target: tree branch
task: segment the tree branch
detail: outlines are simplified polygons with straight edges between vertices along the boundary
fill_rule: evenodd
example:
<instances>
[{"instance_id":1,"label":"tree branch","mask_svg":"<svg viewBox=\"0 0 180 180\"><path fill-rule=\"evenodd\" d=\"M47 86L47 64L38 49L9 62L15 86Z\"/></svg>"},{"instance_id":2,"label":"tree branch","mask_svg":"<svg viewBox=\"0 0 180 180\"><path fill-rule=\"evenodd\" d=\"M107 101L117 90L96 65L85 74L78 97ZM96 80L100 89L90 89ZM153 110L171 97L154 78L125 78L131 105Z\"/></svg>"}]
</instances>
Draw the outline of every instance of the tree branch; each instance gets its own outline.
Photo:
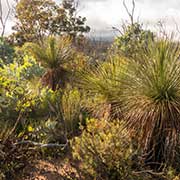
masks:
<instances>
[{"instance_id":1,"label":"tree branch","mask_svg":"<svg viewBox=\"0 0 180 180\"><path fill-rule=\"evenodd\" d=\"M9 132L7 136L3 141L4 142L11 136L16 129L16 128L20 121L22 117L22 113L20 113L13 127L10 132Z\"/></svg>"},{"instance_id":2,"label":"tree branch","mask_svg":"<svg viewBox=\"0 0 180 180\"><path fill-rule=\"evenodd\" d=\"M29 140L25 141L21 141L13 144L15 145L13 146L22 145L26 145L24 144L28 145L27 144L35 146L38 146L40 148L47 148L45 147L50 148L56 147L59 148L63 148L63 149L68 146L68 141L64 144L59 144L51 143L45 144L32 141L27 141Z\"/></svg>"},{"instance_id":3,"label":"tree branch","mask_svg":"<svg viewBox=\"0 0 180 180\"><path fill-rule=\"evenodd\" d=\"M0 36L3 37L5 33L6 25L11 13L12 8L11 7L9 1L10 0L5 0L6 4L8 9L7 8L7 12L5 15L5 12L3 10L2 0L0 0L0 22L2 31L1 29L1 35Z\"/></svg>"},{"instance_id":4,"label":"tree branch","mask_svg":"<svg viewBox=\"0 0 180 180\"><path fill-rule=\"evenodd\" d=\"M123 0L123 5L126 10L127 13L130 18L132 26L134 23L134 19L135 5L135 0L132 0L132 8L131 13L129 10L126 4L125 0Z\"/></svg>"}]
</instances>

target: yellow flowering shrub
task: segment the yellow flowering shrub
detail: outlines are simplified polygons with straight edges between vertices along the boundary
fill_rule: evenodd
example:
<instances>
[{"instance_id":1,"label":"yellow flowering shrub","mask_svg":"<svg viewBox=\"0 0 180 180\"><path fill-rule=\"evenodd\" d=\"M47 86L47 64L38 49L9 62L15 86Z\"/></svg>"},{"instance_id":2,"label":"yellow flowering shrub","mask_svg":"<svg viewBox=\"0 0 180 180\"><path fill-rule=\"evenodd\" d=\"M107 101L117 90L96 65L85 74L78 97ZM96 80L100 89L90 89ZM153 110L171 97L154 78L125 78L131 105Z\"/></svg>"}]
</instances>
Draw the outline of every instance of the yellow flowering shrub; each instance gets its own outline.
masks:
<instances>
[{"instance_id":1,"label":"yellow flowering shrub","mask_svg":"<svg viewBox=\"0 0 180 180\"><path fill-rule=\"evenodd\" d=\"M89 174L96 179L112 179L131 180L132 178L131 168L133 164L132 158L134 153L130 140L125 129L123 129L121 123L117 121L118 122L110 122L103 120L91 119L87 121L87 126L85 130L83 130L81 137L76 137L73 142L72 140L73 157L81 162L83 170Z\"/></svg>"}]
</instances>

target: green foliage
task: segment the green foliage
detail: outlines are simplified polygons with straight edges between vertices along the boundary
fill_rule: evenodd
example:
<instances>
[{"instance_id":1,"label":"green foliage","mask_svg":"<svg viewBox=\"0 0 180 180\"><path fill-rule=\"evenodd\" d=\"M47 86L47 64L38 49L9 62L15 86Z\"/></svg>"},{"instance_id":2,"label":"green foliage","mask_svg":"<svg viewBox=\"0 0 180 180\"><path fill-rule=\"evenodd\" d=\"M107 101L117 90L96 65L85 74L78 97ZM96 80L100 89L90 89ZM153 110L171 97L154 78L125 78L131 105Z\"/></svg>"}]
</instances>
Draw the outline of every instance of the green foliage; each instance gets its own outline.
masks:
<instances>
[{"instance_id":1,"label":"green foliage","mask_svg":"<svg viewBox=\"0 0 180 180\"><path fill-rule=\"evenodd\" d=\"M123 82L121 87L123 90L123 94L114 98L121 103L119 103L120 107L123 99L123 111L126 128L131 132L135 130L138 135L139 143L146 153L146 160L148 164L152 163L152 167L156 168L160 166L154 166L153 162L161 164L162 163L173 164L177 158L176 148L177 148L179 140L179 131L180 125L179 121L180 103L180 69L179 54L180 50L179 45L168 39L155 42L149 42L149 48L141 54L139 54L141 61L129 61L128 69L124 78L119 81Z\"/></svg>"},{"instance_id":2,"label":"green foliage","mask_svg":"<svg viewBox=\"0 0 180 180\"><path fill-rule=\"evenodd\" d=\"M38 103L37 105L37 109L38 107L37 113L40 113L45 115L51 113L55 112L54 108L52 106L51 108L51 104L53 106L57 106L55 107L59 108L61 101L62 97L62 93L59 89L59 91L52 91L51 89L47 88L42 88L38 94L40 101L39 105Z\"/></svg>"},{"instance_id":3,"label":"green foliage","mask_svg":"<svg viewBox=\"0 0 180 180\"><path fill-rule=\"evenodd\" d=\"M36 59L37 61L41 62L44 67L47 68L51 69L55 69L62 65L64 63L68 63L72 58L74 52L73 49L71 42L71 39L68 37L54 38L56 37L51 36L48 38L40 45L36 43L26 43L24 47L25 49L29 50Z\"/></svg>"},{"instance_id":4,"label":"green foliage","mask_svg":"<svg viewBox=\"0 0 180 180\"><path fill-rule=\"evenodd\" d=\"M25 0L21 0L17 3L16 10L16 18L17 22L13 28L16 32L12 36L16 44L21 45L27 42L35 42L43 40L45 36L50 35L57 35L66 34L70 35L74 37L80 33L87 32L91 29L89 27L84 25L86 20L86 18L76 15L76 7L73 1L64 1L59 5L54 2L56 1L48 0L31 0L29 1Z\"/></svg>"},{"instance_id":5,"label":"green foliage","mask_svg":"<svg viewBox=\"0 0 180 180\"><path fill-rule=\"evenodd\" d=\"M118 95L122 92L118 92L116 88L120 86L120 82L116 81L117 77L121 77L126 68L126 58L118 56L112 56L109 61L103 62L105 63L100 63L95 66L87 68L79 72L79 80L78 85L82 90L84 94L84 101L83 106L89 110L91 112L97 117L111 117L115 116L120 113L120 109L116 109L114 112L110 109L115 109L116 105L116 102L113 97Z\"/></svg>"},{"instance_id":6,"label":"green foliage","mask_svg":"<svg viewBox=\"0 0 180 180\"><path fill-rule=\"evenodd\" d=\"M178 131L179 127L179 72L180 68L179 59L179 45L171 40L167 39L165 40L153 41L149 41L148 47L139 51L135 59L119 58L117 62L112 63L106 62L96 66L94 68L85 70L80 74L81 78L79 85L83 92L85 92L85 99L83 106L89 109L95 110L95 116L107 118L106 114L116 113L116 117L120 118L123 117L125 126L130 134L136 132L137 134L139 145L143 150L145 162L153 168L157 169L163 164L173 164L178 162L179 156L177 151L179 139ZM98 111L104 115L99 116L97 115Z\"/></svg>"},{"instance_id":7,"label":"green foliage","mask_svg":"<svg viewBox=\"0 0 180 180\"><path fill-rule=\"evenodd\" d=\"M114 45L116 48L117 46L117 50L122 52L126 57L136 57L141 50L147 48L149 40L151 39L152 41L154 38L154 36L152 32L148 30L144 30L140 24L138 23L134 23L129 25L124 25L124 30L122 35L116 38Z\"/></svg>"},{"instance_id":8,"label":"green foliage","mask_svg":"<svg viewBox=\"0 0 180 180\"><path fill-rule=\"evenodd\" d=\"M1 38L0 39L0 61L1 59L3 63L7 64L12 62L13 61L14 53L14 48L7 43L5 39ZM1 66L1 62L0 64Z\"/></svg>"},{"instance_id":9,"label":"green foliage","mask_svg":"<svg viewBox=\"0 0 180 180\"><path fill-rule=\"evenodd\" d=\"M87 174L89 173L92 177L92 179L109 179L114 180L116 179L127 180L125 179L132 180L137 177L132 175L132 169L133 163L132 158L136 153L132 147L130 138L128 137L125 129L122 129L122 126L120 122L110 122L102 120L91 119L87 121L87 128L83 130L81 137L76 137L74 141L72 141L72 145L73 153L74 158L80 160L83 169Z\"/></svg>"},{"instance_id":10,"label":"green foliage","mask_svg":"<svg viewBox=\"0 0 180 180\"><path fill-rule=\"evenodd\" d=\"M51 89L45 88L41 89L38 95L39 98L34 107L34 110L31 116L31 118L36 119L37 124L32 122L31 124L34 130L33 134L37 134L32 138L36 138L33 140L37 140L45 143L54 142L64 143L69 138L70 138L79 132L79 124L82 118L81 117L81 97L79 92L77 89L73 89L70 87L64 90L52 91Z\"/></svg>"},{"instance_id":11,"label":"green foliage","mask_svg":"<svg viewBox=\"0 0 180 180\"><path fill-rule=\"evenodd\" d=\"M28 79L31 79L34 75L38 75L34 73L36 68L37 68L37 65L35 61L32 57L25 56L23 60L23 64L21 65L15 62L7 65L3 65L0 69L0 100L1 98L0 105L0 117L4 119L14 119L18 116L19 112L31 111L31 108L35 102L35 98L31 95L31 91L29 88L29 83Z\"/></svg>"},{"instance_id":12,"label":"green foliage","mask_svg":"<svg viewBox=\"0 0 180 180\"><path fill-rule=\"evenodd\" d=\"M131 24L124 25L121 34L115 41L111 50L102 55L107 50L105 45L98 49L98 45L90 47L102 52L95 54L95 59L103 58L98 63L94 63L93 55L89 53L93 63L88 64L89 57L78 51L78 47L74 47L78 35L89 31L89 27L85 26L86 19L76 15L75 0L63 0L59 6L52 0L21 0L17 3L16 12L16 24L14 28L15 32L12 36L18 45L25 45L21 47L11 47L4 39L0 39L0 179L14 179L13 173L18 172L38 153L32 150L32 146L40 152L50 154L47 147L42 148L42 143L57 143L61 147L60 143L68 145L70 140L74 159L85 174L87 179L120 180L148 180L157 179L178 180L180 153L179 139L180 119L180 46L171 39L163 39L155 40L152 32L143 29L142 25L133 22L134 9L135 5L133 0L132 16L124 4L131 19ZM55 155L59 155L62 150L52 151ZM85 121L85 115L94 118ZM84 41L83 36L79 36L79 41Z\"/></svg>"},{"instance_id":13,"label":"green foliage","mask_svg":"<svg viewBox=\"0 0 180 180\"><path fill-rule=\"evenodd\" d=\"M74 39L77 35L88 32L90 31L90 27L85 25L86 19L86 17L77 16L77 9L78 1L72 0L63 0L62 2L62 6L64 9L66 13L66 19L64 19L65 25L64 30L63 27L61 31L65 32L72 37L74 37Z\"/></svg>"},{"instance_id":14,"label":"green foliage","mask_svg":"<svg viewBox=\"0 0 180 180\"><path fill-rule=\"evenodd\" d=\"M71 39L67 37L62 37L58 39L54 37L49 37L44 41L42 45L38 45L37 43L27 43L24 48L30 51L33 56L37 59L37 61L41 62L43 66L47 69L45 74L43 75L42 80L43 84L50 87L53 91L60 87L64 87L65 86L65 82L69 73L67 71L64 67L65 65L69 63L73 60L74 50L72 46Z\"/></svg>"},{"instance_id":15,"label":"green foliage","mask_svg":"<svg viewBox=\"0 0 180 180\"><path fill-rule=\"evenodd\" d=\"M33 132L33 136L30 137L30 139L33 138L33 140L38 141L45 143L59 142L62 143L66 140L64 123L62 117L61 107L62 97L62 93L59 89L59 91L53 91L47 88L43 88L38 90L40 91L35 95L38 96L38 100L34 108L34 110L31 116L32 119L36 119L36 122L31 122L31 124L30 124L34 130Z\"/></svg>"},{"instance_id":16,"label":"green foliage","mask_svg":"<svg viewBox=\"0 0 180 180\"><path fill-rule=\"evenodd\" d=\"M62 112L65 125L66 130L69 136L73 135L77 133L79 129L80 118L81 112L81 96L78 90L77 89L73 89L67 88L65 92L63 93L62 100Z\"/></svg>"}]
</instances>

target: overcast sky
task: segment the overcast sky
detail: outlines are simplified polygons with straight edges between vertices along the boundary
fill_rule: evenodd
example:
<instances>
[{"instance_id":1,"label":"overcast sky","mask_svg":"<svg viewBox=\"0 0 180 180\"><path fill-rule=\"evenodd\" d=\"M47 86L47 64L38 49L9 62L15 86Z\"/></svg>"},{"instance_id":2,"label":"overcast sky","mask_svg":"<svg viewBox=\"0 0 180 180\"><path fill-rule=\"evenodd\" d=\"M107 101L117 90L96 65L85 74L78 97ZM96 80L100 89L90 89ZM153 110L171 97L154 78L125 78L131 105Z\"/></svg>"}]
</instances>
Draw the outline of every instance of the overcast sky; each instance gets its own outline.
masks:
<instances>
[{"instance_id":1,"label":"overcast sky","mask_svg":"<svg viewBox=\"0 0 180 180\"><path fill-rule=\"evenodd\" d=\"M112 34L112 26L119 28L123 20L127 20L128 16L123 6L123 0L80 0L79 13L81 15L87 17L87 24L92 28L91 34L95 33L101 36L105 36L111 34ZM145 28L149 28L154 30L157 28L157 24L159 20L163 21L166 25L167 31L176 30L176 22L180 27L180 0L135 0L136 4L135 18L139 17L139 21L144 23ZM131 0L126 0L126 4L130 9L132 5ZM10 33L10 28L12 23L9 20L8 26L6 31ZM6 0L2 0L3 3ZM6 9L5 5L3 9ZM55 1L61 1L57 0Z\"/></svg>"},{"instance_id":2,"label":"overcast sky","mask_svg":"<svg viewBox=\"0 0 180 180\"><path fill-rule=\"evenodd\" d=\"M118 27L119 28L122 23L123 20L128 20L128 16L123 5L123 0L81 0L81 6L85 8L83 8L81 13L86 16L88 20L88 24L95 30L99 32L104 32L104 34L108 34L112 30L112 26ZM144 23L145 28L148 28L153 30L157 30L158 26L159 25L157 25L160 20L166 24L166 28L168 32L169 31L176 30L176 24L180 26L180 0L135 0L136 4L135 17L137 20L139 17L139 21ZM132 6L131 0L127 0L125 1L127 5L128 6L130 10Z\"/></svg>"}]
</instances>

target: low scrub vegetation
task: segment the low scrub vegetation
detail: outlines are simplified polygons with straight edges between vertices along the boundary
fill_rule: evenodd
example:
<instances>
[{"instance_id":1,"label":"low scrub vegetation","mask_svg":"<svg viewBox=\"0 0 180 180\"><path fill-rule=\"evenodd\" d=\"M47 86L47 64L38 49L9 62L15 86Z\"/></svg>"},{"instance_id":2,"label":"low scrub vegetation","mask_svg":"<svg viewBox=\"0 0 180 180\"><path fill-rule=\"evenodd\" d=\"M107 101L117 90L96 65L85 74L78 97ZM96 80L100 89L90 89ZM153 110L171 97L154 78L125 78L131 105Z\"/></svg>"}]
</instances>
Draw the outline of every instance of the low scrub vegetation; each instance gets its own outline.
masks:
<instances>
[{"instance_id":1,"label":"low scrub vegetation","mask_svg":"<svg viewBox=\"0 0 180 180\"><path fill-rule=\"evenodd\" d=\"M5 180L16 179L18 174L24 175L24 171L36 160L42 159L51 160L61 158L62 162L69 162L74 165L76 179L117 180L180 180L180 174L180 44L171 37L157 35L148 30L144 30L142 25L134 21L131 16L131 23L124 24L122 33L112 43L108 43L109 47L98 50L97 43L92 49L92 41L87 39L82 33L89 31L89 27L85 25L86 18L75 17L75 5L70 1L63 1L62 8L54 2L48 0L44 2L40 0L28 7L38 9L41 4L39 19L23 18L22 14L28 12L19 12L27 5L25 0L20 0L17 7L19 22L15 27L16 32L10 36L0 38L0 179ZM24 23L30 23L31 31L26 32ZM74 179L65 173L63 179ZM46 7L51 8L46 12L41 10ZM47 24L49 13L51 14L49 25ZM89 40L91 48L85 47ZM55 24L63 23L64 28ZM56 10L53 17L52 8ZM43 20L41 12L45 15ZM32 26L34 20L36 25Z\"/></svg>"}]
</instances>

